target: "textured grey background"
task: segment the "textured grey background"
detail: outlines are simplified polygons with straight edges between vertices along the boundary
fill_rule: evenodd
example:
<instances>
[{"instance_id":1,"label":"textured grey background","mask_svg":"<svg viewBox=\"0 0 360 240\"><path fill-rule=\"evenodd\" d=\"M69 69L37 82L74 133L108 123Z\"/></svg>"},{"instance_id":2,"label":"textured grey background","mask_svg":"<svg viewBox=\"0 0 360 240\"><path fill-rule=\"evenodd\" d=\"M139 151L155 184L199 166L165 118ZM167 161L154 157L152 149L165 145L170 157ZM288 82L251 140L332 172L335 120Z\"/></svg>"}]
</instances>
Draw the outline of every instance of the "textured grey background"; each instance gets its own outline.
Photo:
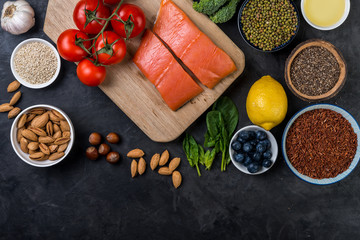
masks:
<instances>
[{"instance_id":1,"label":"textured grey background","mask_svg":"<svg viewBox=\"0 0 360 240\"><path fill-rule=\"evenodd\" d=\"M76 129L76 142L70 156L60 164L51 168L41 169L26 165L16 156L10 144L9 133L12 121L8 120L6 114L0 114L0 239L217 239L359 239L360 206L359 201L359 168L355 169L345 180L330 186L314 186L299 180L287 167L281 155L273 168L265 174L258 176L249 176L241 173L230 164L226 173L220 173L220 159L216 160L213 169L209 172L202 170L203 177L199 178L195 170L188 165L181 147L182 136L174 142L163 144L155 143L142 133L110 99L97 88L86 87L77 80L75 64L63 61L61 75L54 85L42 90L33 90L22 87L23 96L19 104L22 109L35 104L44 103L54 105L64 110L71 117ZM347 82L338 96L327 102L343 107L359 120L359 83L360 71L358 67L360 32L358 15L360 11L357 1L352 1L350 16L342 26L330 32L323 32L313 29L302 19L299 33L292 44L280 52L269 54L258 52L247 46L238 33L236 19L220 26L246 54L246 71L224 94L235 100L240 112L239 128L250 124L245 109L245 100L250 86L263 75L269 74L282 83L288 93L289 109L285 122L272 130L279 143L286 123L294 113L309 104L297 99L287 88L283 80L284 63L291 50L302 41L313 38L321 38L329 41L341 50L348 64L349 72ZM153 153L169 149L171 156L179 156L183 159L180 168L184 180L180 189L176 190L172 187L171 178L162 176L148 170L145 175L134 179L130 177L130 160L123 157L119 165L110 165L103 159L93 162L84 157L88 135L95 130L105 135L112 130L121 134L121 143L113 147L124 156L128 150L137 147L144 148L148 162ZM36 26L28 33L15 37L0 30L0 103L7 102L12 96L5 91L7 84L14 79L11 73L9 63L11 53L17 44L30 37L39 37L48 39L42 31L47 1L28 0L36 11ZM203 115L188 130L201 143L205 132L205 116Z\"/></svg>"}]
</instances>

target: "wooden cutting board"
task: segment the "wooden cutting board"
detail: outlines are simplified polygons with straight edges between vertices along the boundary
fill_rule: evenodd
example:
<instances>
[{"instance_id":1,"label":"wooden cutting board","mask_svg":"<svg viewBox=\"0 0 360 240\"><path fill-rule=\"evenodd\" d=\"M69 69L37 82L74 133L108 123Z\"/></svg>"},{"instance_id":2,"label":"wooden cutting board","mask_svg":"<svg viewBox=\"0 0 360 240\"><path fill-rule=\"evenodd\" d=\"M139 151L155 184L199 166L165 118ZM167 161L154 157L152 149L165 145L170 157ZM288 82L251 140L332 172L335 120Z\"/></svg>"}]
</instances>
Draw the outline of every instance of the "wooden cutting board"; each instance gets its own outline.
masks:
<instances>
[{"instance_id":1,"label":"wooden cutting board","mask_svg":"<svg viewBox=\"0 0 360 240\"><path fill-rule=\"evenodd\" d=\"M175 112L170 109L165 103L156 89L143 75L131 60L142 38L138 37L127 42L128 54L122 63L107 68L107 76L105 81L99 87L148 137L157 142L168 142L174 140L178 137L203 113L213 104L216 100L239 76L243 72L245 64L245 58L243 52L212 22L204 15L198 13L192 9L192 0L173 0L192 20L202 31L210 37L215 44L226 52L234 61L238 70L224 79L212 90L203 86L204 92L192 100ZM72 18L73 10L78 0L49 0L44 27L44 32L55 42L60 34L65 30L71 28L76 28ZM143 9L147 18L147 28L152 28L155 21L161 0L131 0L130 2L139 6Z\"/></svg>"}]
</instances>

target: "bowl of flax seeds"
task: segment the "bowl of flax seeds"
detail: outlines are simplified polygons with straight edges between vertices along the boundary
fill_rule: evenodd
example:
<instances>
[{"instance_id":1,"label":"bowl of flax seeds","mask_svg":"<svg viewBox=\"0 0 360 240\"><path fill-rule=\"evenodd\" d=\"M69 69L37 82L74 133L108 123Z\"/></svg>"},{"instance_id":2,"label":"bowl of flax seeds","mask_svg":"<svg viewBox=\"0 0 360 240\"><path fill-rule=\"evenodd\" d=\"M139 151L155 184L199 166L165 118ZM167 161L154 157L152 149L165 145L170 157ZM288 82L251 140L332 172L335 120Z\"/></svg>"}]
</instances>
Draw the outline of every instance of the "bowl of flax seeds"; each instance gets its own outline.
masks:
<instances>
[{"instance_id":1,"label":"bowl of flax seeds","mask_svg":"<svg viewBox=\"0 0 360 240\"><path fill-rule=\"evenodd\" d=\"M359 148L360 140L360 132L359 125L350 113L343 109L337 106L329 104L315 104L304 108L293 116L287 125L283 134L281 147L284 158L288 166L294 174L304 181L314 184L321 185L331 184L339 181L348 176L358 163L360 158L360 152Z\"/></svg>"}]
</instances>

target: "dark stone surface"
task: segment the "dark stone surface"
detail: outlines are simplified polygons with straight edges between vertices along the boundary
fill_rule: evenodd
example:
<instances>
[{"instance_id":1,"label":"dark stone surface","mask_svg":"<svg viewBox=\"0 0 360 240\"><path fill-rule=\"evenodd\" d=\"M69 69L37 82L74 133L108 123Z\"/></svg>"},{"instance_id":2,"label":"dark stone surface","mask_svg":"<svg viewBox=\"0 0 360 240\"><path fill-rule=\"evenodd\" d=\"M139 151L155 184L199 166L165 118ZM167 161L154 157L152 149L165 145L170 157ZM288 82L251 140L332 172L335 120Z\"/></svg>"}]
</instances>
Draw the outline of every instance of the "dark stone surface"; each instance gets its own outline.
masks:
<instances>
[{"instance_id":1,"label":"dark stone surface","mask_svg":"<svg viewBox=\"0 0 360 240\"><path fill-rule=\"evenodd\" d=\"M23 96L19 104L22 109L35 104L44 103L58 106L70 116L76 128L76 142L69 157L59 165L43 169L27 165L18 158L11 147L9 136L11 121L7 120L6 114L0 114L0 239L217 239L359 239L360 206L359 197L360 193L359 168L355 169L345 180L329 186L315 186L302 181L291 172L280 155L274 167L264 175L250 176L243 174L230 164L226 173L220 172L220 159L216 161L210 173L202 169L201 179L186 161L181 145L182 137L170 143L162 144L153 142L135 125L126 116L100 89L87 87L77 81L75 64L63 61L61 75L54 85L42 90L33 90L22 87ZM220 26L246 54L246 72L224 93L235 101L240 111L239 128L250 124L245 109L245 100L250 86L263 75L269 74L282 83L288 93L289 109L286 120L272 131L280 144L282 132L287 122L294 113L309 104L298 99L288 90L283 79L284 63L291 50L302 41L313 38L321 38L329 41L341 50L348 64L348 80L338 96L327 102L335 104L346 109L358 120L360 107L358 101L360 71L358 67L359 47L359 7L353 0L350 15L344 24L336 30L324 32L313 29L302 18L300 31L292 44L280 52L269 54L256 51L247 46L238 33L236 19ZM134 179L130 177L130 160L124 157L126 152L136 146L145 150L147 162L154 153L168 149L172 156L179 156L183 159L180 168L184 181L179 190L172 188L171 177L160 176L148 169L145 175ZM36 11L36 26L28 33L15 37L1 30L0 35L0 103L9 101L11 95L5 91L7 85L14 79L11 73L9 63L11 53L17 44L30 37L39 37L49 40L42 31L47 1L28 0ZM122 138L121 143L111 147L121 153L123 158L118 165L110 165L103 159L96 161L87 160L84 155L89 134L96 130L104 135L111 131L118 132ZM188 130L201 143L205 132L205 119L203 114Z\"/></svg>"}]
</instances>

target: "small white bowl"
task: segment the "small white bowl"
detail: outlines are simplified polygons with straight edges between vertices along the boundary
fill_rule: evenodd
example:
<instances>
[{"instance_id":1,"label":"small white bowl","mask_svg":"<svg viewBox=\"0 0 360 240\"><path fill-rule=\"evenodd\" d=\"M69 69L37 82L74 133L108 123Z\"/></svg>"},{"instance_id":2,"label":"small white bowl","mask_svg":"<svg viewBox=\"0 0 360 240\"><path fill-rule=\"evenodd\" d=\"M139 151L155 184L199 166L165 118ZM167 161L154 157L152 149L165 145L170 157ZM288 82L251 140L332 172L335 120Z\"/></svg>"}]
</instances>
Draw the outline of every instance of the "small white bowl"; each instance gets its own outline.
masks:
<instances>
[{"instance_id":1,"label":"small white bowl","mask_svg":"<svg viewBox=\"0 0 360 240\"><path fill-rule=\"evenodd\" d=\"M313 27L314 28L325 31L332 30L338 27L342 24L344 23L348 16L350 11L350 0L345 0L345 9L344 13L342 17L338 22L331 26L326 27L322 27L314 24L308 19L305 13L304 6L304 1L306 0L301 0L301 11L303 16L307 23Z\"/></svg>"},{"instance_id":2,"label":"small white bowl","mask_svg":"<svg viewBox=\"0 0 360 240\"><path fill-rule=\"evenodd\" d=\"M60 162L67 157L73 146L75 135L74 127L69 117L60 109L51 105L39 104L40 105L35 105L28 108L24 110L19 114L18 115L13 122L10 133L10 138L12 146L15 152L18 156L21 159L26 163L33 166L38 167L47 167L52 166ZM61 158L57 160L53 161L48 160L42 161L35 161L30 159L28 154L25 153L21 151L20 145L17 141L17 124L20 118L23 114L27 114L30 110L35 108L43 108L49 110L55 110L61 113L65 118L69 124L70 127L71 139L65 152L65 155Z\"/></svg>"},{"instance_id":3,"label":"small white bowl","mask_svg":"<svg viewBox=\"0 0 360 240\"><path fill-rule=\"evenodd\" d=\"M36 89L40 89L46 87L50 85L55 81L59 74L61 66L61 60L59 54L57 50L52 44L45 40L38 38L32 38L24 41L17 45L17 47L13 50L10 61L11 70L15 78L23 85L29 88ZM28 82L21 78L17 72L16 72L14 64L14 59L15 55L20 48L26 44L30 43L33 42L40 42L50 47L53 51L57 59L57 69L53 77L48 81L44 83L40 84L32 84Z\"/></svg>"},{"instance_id":4,"label":"small white bowl","mask_svg":"<svg viewBox=\"0 0 360 240\"><path fill-rule=\"evenodd\" d=\"M251 175L258 175L263 173L269 170L274 164L277 158L278 152L278 145L276 140L272 133L258 126L254 125L250 125L242 128L235 133L230 142L229 151L230 157L232 162L236 168L244 173ZM232 155L236 152L231 148L232 143L237 139L238 135L241 131L246 131L256 131L260 130L265 132L271 144L272 158L271 156L272 165L268 168L263 167L261 166L260 170L256 173L250 173L244 165L235 161Z\"/></svg>"}]
</instances>

